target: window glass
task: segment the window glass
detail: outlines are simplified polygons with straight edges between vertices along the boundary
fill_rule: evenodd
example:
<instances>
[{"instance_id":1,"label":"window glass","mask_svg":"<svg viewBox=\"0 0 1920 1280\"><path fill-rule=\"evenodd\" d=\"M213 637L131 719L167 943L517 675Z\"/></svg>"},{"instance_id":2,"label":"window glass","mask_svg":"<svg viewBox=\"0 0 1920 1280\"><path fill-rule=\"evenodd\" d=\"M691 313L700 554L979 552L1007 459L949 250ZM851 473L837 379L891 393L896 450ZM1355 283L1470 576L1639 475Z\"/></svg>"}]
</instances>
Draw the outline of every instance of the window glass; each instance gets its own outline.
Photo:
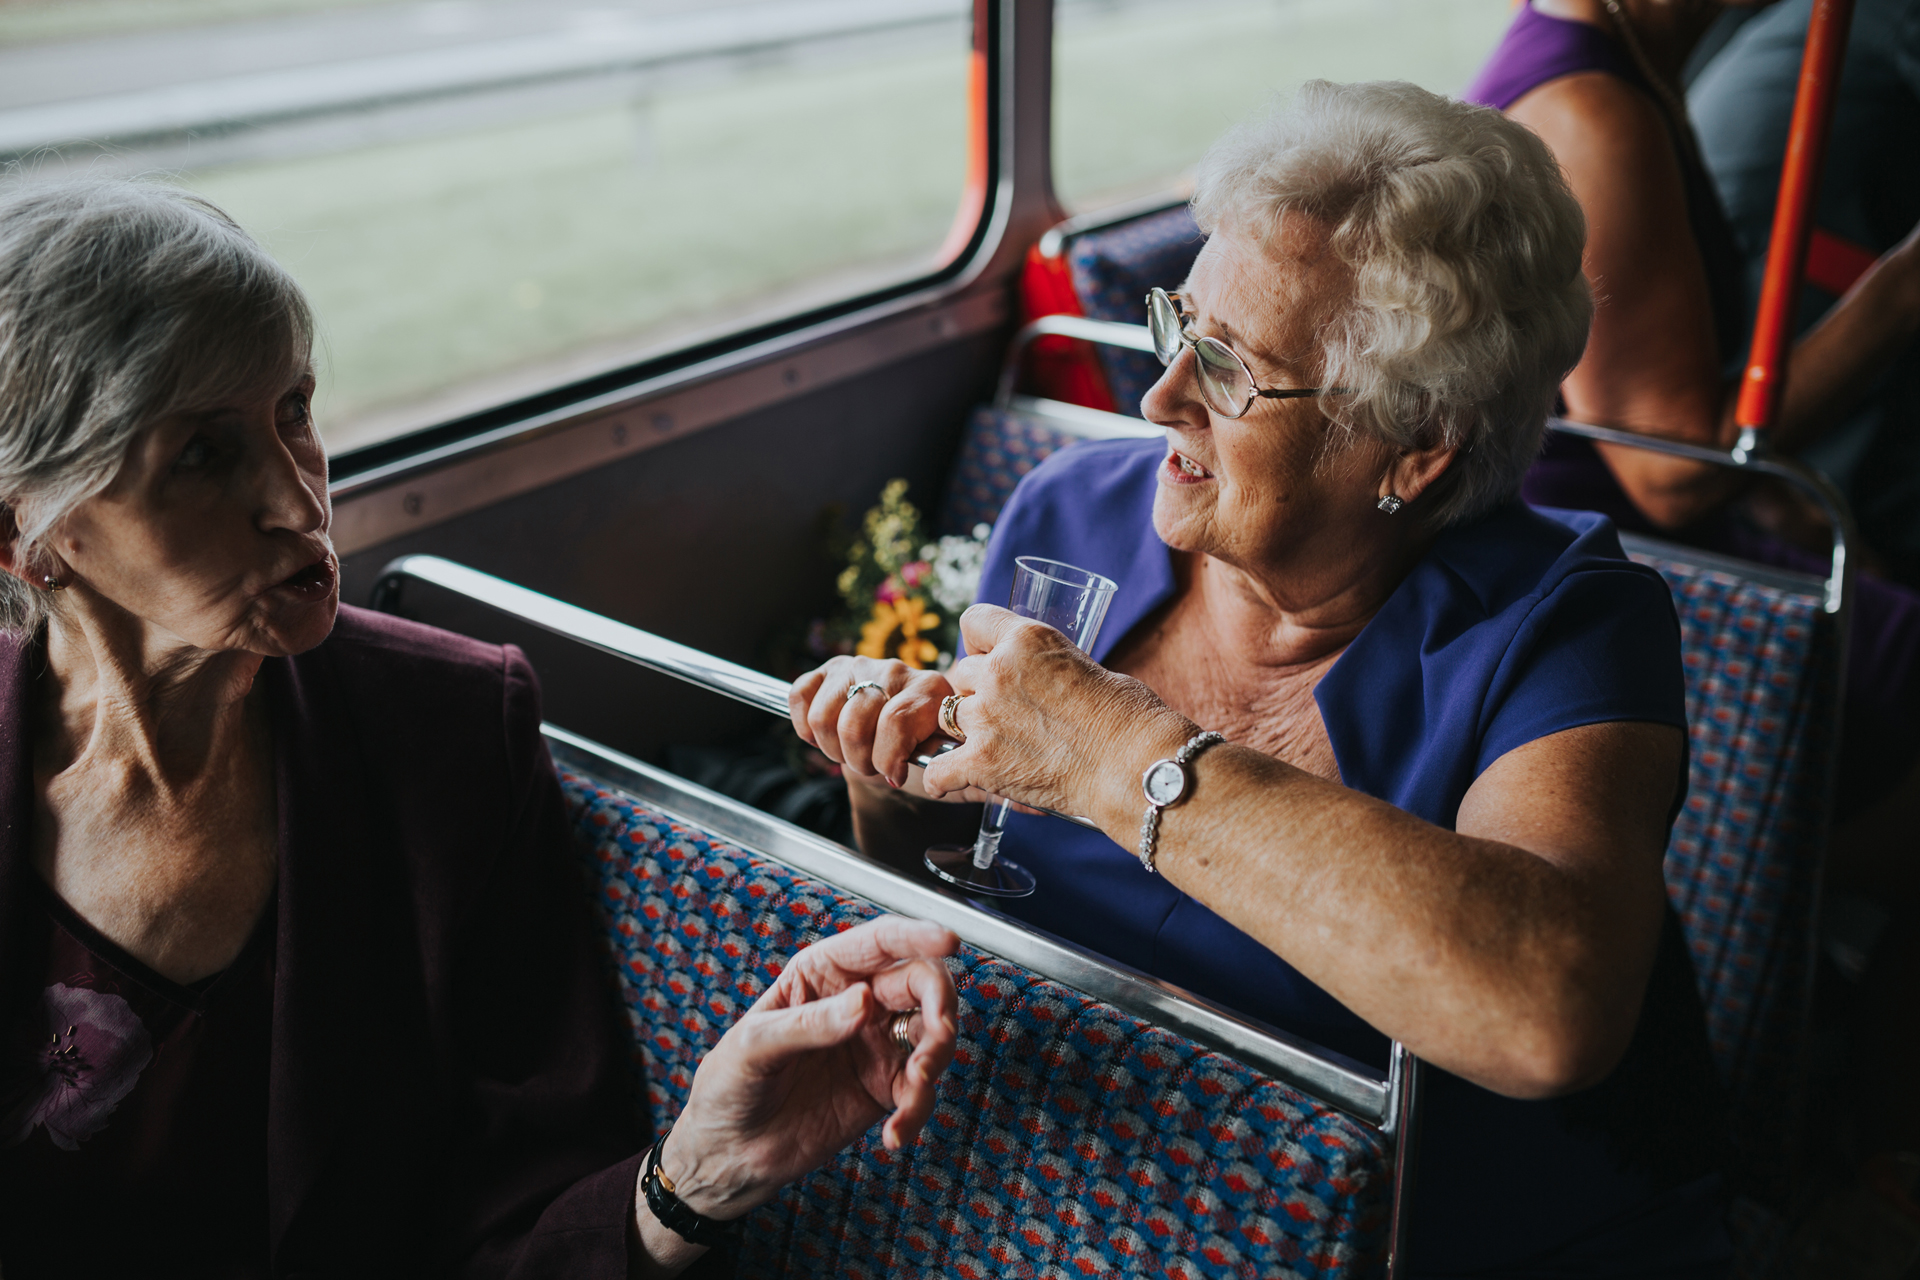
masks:
<instances>
[{"instance_id":1,"label":"window glass","mask_svg":"<svg viewBox=\"0 0 1920 1280\"><path fill-rule=\"evenodd\" d=\"M1180 187L1211 141L1273 96L1314 78L1338 81L1405 79L1445 94L1464 89L1511 19L1511 0L1057 0L1054 54L1054 174L1057 193L1070 210L1083 211Z\"/></svg>"},{"instance_id":2,"label":"window glass","mask_svg":"<svg viewBox=\"0 0 1920 1280\"><path fill-rule=\"evenodd\" d=\"M337 452L773 317L907 279L935 268L955 223L965 177L971 7L967 0L267 0L8 0L0 5L0 160L25 158L29 173L158 171L221 204L287 265L309 293L322 325L320 425Z\"/></svg>"}]
</instances>

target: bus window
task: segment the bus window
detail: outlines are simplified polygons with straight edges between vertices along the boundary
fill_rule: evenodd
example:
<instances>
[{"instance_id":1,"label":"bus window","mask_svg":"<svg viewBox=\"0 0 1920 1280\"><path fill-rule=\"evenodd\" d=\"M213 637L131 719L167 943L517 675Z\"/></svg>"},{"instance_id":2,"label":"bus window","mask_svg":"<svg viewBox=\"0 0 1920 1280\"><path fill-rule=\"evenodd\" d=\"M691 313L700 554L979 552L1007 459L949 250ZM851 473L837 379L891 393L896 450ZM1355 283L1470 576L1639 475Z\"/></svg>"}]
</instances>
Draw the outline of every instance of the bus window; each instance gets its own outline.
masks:
<instances>
[{"instance_id":1,"label":"bus window","mask_svg":"<svg viewBox=\"0 0 1920 1280\"><path fill-rule=\"evenodd\" d=\"M287 265L309 293L321 322L319 422L336 454L758 323L900 282L935 269L966 183L971 6L964 0L262 0L15 0L0 6L0 163L18 160L29 174L158 172L220 203Z\"/></svg>"},{"instance_id":2,"label":"bus window","mask_svg":"<svg viewBox=\"0 0 1920 1280\"><path fill-rule=\"evenodd\" d=\"M1179 188L1209 144L1276 92L1288 92L1307 79L1355 80L1406 79L1438 92L1456 93L1466 85L1511 19L1511 0L1058 0L1054 34L1053 157L1055 190L1068 210L1083 211Z\"/></svg>"}]
</instances>

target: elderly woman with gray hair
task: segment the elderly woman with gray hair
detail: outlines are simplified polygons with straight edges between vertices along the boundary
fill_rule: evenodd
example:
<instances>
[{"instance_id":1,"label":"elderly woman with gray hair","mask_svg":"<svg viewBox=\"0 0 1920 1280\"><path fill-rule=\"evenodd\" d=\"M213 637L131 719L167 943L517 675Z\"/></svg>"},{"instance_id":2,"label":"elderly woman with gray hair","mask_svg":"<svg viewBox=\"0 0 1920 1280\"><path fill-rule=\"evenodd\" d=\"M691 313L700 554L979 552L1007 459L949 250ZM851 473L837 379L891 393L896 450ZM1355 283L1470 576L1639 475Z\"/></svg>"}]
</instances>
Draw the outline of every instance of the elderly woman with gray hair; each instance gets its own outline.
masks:
<instances>
[{"instance_id":1,"label":"elderly woman with gray hair","mask_svg":"<svg viewBox=\"0 0 1920 1280\"><path fill-rule=\"evenodd\" d=\"M937 1078L953 1054L958 1006L942 958L958 940L930 923L885 917L802 950L702 1061L673 1129L650 1139L636 1122L603 964L594 954L558 783L539 734L538 688L522 654L339 605L323 449L309 415L311 317L295 283L215 207L159 185L89 181L0 187L0 871L0 1265L8 1276L657 1276L678 1271L752 1208L883 1118L886 1146L910 1144L933 1111Z\"/></svg>"},{"instance_id":2,"label":"elderly woman with gray hair","mask_svg":"<svg viewBox=\"0 0 1920 1280\"><path fill-rule=\"evenodd\" d=\"M1027 476L993 532L981 601L1006 600L1016 554L1056 557L1121 584L1093 653L988 602L963 617L967 656L942 675L870 659L838 657L794 685L795 728L847 766L863 845L878 856L916 861L943 801L994 795L1093 818L1106 836L1040 816L1013 817L1001 848L1037 874L1038 892L1008 908L1037 926L1356 1058L1383 1065L1390 1037L1438 1068L1426 1115L1408 1245L1414 1275L1702 1275L1723 1269L1716 1088L1693 977L1660 874L1666 833L1685 789L1687 747L1677 619L1661 577L1627 560L1603 517L1528 509L1517 497L1560 378L1580 357L1591 309L1581 270L1584 221L1559 169L1536 136L1498 114L1404 85L1312 83L1289 106L1226 136L1203 162L1193 207L1210 236L1182 289L1149 299L1165 373L1142 405L1167 442L1082 443ZM909 758L940 731L942 703L964 743L920 774Z\"/></svg>"}]
</instances>

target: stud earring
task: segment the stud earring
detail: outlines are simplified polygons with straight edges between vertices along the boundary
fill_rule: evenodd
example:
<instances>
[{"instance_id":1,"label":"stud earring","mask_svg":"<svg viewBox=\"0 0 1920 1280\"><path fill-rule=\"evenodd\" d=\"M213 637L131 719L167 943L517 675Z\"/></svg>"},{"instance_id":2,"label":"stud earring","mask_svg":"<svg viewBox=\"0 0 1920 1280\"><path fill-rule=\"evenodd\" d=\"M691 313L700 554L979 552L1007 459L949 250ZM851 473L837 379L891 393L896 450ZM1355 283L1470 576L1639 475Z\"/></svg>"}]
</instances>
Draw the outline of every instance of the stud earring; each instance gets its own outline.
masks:
<instances>
[{"instance_id":1,"label":"stud earring","mask_svg":"<svg viewBox=\"0 0 1920 1280\"><path fill-rule=\"evenodd\" d=\"M1397 514L1405 504L1397 495L1389 494L1379 499L1376 505L1377 509L1389 515Z\"/></svg>"},{"instance_id":2,"label":"stud earring","mask_svg":"<svg viewBox=\"0 0 1920 1280\"><path fill-rule=\"evenodd\" d=\"M60 579L54 574L50 572L43 575L43 583L46 590L52 592L63 590L68 584Z\"/></svg>"}]
</instances>

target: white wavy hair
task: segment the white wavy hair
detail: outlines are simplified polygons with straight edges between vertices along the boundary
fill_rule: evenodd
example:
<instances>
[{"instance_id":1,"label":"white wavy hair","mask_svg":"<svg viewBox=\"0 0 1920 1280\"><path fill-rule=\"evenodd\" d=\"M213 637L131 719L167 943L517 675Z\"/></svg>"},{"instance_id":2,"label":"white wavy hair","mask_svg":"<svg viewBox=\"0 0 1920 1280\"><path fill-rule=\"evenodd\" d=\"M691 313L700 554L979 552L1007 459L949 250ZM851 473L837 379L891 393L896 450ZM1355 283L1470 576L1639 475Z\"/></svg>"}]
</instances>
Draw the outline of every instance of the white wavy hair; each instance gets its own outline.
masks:
<instances>
[{"instance_id":1,"label":"white wavy hair","mask_svg":"<svg viewBox=\"0 0 1920 1280\"><path fill-rule=\"evenodd\" d=\"M1593 305L1581 268L1586 222L1557 162L1537 135L1497 111L1445 98L1404 82L1341 84L1314 80L1260 117L1236 127L1212 147L1199 169L1193 207L1201 228L1269 238L1287 213L1307 215L1331 227L1331 248L1354 271L1354 295L1339 317L1320 332L1321 385L1350 391L1319 398L1322 412L1348 432L1365 431L1396 449L1447 444L1459 449L1447 474L1415 504L1433 528L1471 518L1518 494L1523 473L1538 454L1558 385L1584 349Z\"/></svg>"},{"instance_id":2,"label":"white wavy hair","mask_svg":"<svg viewBox=\"0 0 1920 1280\"><path fill-rule=\"evenodd\" d=\"M198 407L307 361L314 328L308 304L291 277L219 207L159 182L108 179L44 180L16 175L0 182L0 501L16 523L23 566L39 562L45 537L75 506L112 484L140 430L176 412ZM0 573L0 629L37 628L51 607L47 595L10 574Z\"/></svg>"}]
</instances>

